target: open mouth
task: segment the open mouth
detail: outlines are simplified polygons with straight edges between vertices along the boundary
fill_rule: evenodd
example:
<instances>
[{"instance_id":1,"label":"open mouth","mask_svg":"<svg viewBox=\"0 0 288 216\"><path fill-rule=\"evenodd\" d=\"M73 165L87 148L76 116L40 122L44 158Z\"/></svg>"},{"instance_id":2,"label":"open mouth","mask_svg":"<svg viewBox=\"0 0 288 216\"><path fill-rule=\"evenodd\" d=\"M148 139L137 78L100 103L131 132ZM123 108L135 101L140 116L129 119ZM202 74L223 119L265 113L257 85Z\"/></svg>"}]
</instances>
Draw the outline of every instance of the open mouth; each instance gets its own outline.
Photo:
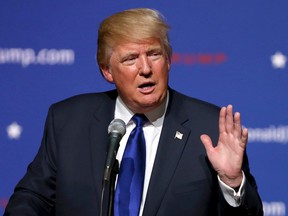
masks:
<instances>
[{"instance_id":1,"label":"open mouth","mask_svg":"<svg viewBox=\"0 0 288 216\"><path fill-rule=\"evenodd\" d=\"M154 86L155 86L155 84L151 82L147 83L146 83L139 85L139 88L143 89L150 88Z\"/></svg>"},{"instance_id":2,"label":"open mouth","mask_svg":"<svg viewBox=\"0 0 288 216\"><path fill-rule=\"evenodd\" d=\"M155 83L151 82L146 82L148 83L144 83L138 86L138 90L139 89L141 93L145 94L149 94L153 92L155 88Z\"/></svg>"}]
</instances>

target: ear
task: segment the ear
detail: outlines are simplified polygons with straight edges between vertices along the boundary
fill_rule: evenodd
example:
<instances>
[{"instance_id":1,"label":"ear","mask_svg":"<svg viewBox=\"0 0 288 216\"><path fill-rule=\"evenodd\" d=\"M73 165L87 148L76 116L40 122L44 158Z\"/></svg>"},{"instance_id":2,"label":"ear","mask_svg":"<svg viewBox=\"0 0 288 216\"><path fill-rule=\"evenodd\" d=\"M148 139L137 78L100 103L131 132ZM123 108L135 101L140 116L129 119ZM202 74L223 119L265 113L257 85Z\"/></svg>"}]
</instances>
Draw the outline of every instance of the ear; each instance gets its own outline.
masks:
<instances>
[{"instance_id":1,"label":"ear","mask_svg":"<svg viewBox=\"0 0 288 216\"><path fill-rule=\"evenodd\" d=\"M110 66L102 65L101 64L100 68L103 75L106 80L111 83L114 83L114 80L109 67Z\"/></svg>"},{"instance_id":2,"label":"ear","mask_svg":"<svg viewBox=\"0 0 288 216\"><path fill-rule=\"evenodd\" d=\"M168 58L167 61L167 65L168 71L170 71L171 65L171 59Z\"/></svg>"}]
</instances>

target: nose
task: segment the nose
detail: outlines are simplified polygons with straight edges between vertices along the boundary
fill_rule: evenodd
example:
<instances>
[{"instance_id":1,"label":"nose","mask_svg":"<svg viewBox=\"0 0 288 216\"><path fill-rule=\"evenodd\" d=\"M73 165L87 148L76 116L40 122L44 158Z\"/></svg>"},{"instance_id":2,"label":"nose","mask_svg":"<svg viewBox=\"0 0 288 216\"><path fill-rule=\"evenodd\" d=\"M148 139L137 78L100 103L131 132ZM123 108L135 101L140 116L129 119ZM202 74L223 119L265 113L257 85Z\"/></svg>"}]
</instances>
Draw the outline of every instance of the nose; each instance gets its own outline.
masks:
<instances>
[{"instance_id":1,"label":"nose","mask_svg":"<svg viewBox=\"0 0 288 216\"><path fill-rule=\"evenodd\" d=\"M148 57L146 56L141 56L139 59L138 64L139 74L143 75L147 75L151 73L151 63Z\"/></svg>"}]
</instances>

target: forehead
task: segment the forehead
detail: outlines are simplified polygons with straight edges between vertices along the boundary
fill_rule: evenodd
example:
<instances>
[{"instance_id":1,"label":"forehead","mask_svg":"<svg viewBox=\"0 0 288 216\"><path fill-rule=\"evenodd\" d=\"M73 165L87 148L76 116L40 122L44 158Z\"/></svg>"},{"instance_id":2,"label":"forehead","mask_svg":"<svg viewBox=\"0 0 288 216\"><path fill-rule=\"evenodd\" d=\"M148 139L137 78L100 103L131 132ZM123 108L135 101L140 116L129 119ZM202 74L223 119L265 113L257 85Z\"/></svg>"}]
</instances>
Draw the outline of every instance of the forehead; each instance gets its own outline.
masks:
<instances>
[{"instance_id":1,"label":"forehead","mask_svg":"<svg viewBox=\"0 0 288 216\"><path fill-rule=\"evenodd\" d=\"M150 39L148 40L137 42L125 42L119 43L114 47L113 52L114 53L122 54L133 52L131 53L138 52L145 52L156 49L161 49L162 47L158 39Z\"/></svg>"}]
</instances>

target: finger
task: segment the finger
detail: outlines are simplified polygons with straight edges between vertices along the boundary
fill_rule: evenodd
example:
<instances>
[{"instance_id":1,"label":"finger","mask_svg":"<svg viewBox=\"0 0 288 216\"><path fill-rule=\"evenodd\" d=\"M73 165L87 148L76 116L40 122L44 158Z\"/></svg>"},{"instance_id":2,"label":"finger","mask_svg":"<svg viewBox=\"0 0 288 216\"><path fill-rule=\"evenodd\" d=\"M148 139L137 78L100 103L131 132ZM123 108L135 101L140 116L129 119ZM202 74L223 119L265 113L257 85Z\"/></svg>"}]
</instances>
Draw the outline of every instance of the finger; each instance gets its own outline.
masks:
<instances>
[{"instance_id":1,"label":"finger","mask_svg":"<svg viewBox=\"0 0 288 216\"><path fill-rule=\"evenodd\" d=\"M211 139L208 135L204 134L200 136L200 138L206 150L207 154L208 154L214 150L213 144Z\"/></svg>"},{"instance_id":2,"label":"finger","mask_svg":"<svg viewBox=\"0 0 288 216\"><path fill-rule=\"evenodd\" d=\"M226 119L226 107L222 107L220 111L219 118L219 132L221 133L226 132L225 117Z\"/></svg>"},{"instance_id":3,"label":"finger","mask_svg":"<svg viewBox=\"0 0 288 216\"><path fill-rule=\"evenodd\" d=\"M236 112L234 115L234 127L236 136L240 138L242 135L242 128L241 121L241 117L239 112Z\"/></svg>"},{"instance_id":4,"label":"finger","mask_svg":"<svg viewBox=\"0 0 288 216\"><path fill-rule=\"evenodd\" d=\"M226 116L225 124L226 126L226 130L228 133L232 133L234 128L234 122L233 113L233 109L232 105L228 105L227 107Z\"/></svg>"},{"instance_id":5,"label":"finger","mask_svg":"<svg viewBox=\"0 0 288 216\"><path fill-rule=\"evenodd\" d=\"M242 134L241 139L243 146L241 147L245 148L247 144L248 140L248 129L246 128L244 128Z\"/></svg>"}]
</instances>

